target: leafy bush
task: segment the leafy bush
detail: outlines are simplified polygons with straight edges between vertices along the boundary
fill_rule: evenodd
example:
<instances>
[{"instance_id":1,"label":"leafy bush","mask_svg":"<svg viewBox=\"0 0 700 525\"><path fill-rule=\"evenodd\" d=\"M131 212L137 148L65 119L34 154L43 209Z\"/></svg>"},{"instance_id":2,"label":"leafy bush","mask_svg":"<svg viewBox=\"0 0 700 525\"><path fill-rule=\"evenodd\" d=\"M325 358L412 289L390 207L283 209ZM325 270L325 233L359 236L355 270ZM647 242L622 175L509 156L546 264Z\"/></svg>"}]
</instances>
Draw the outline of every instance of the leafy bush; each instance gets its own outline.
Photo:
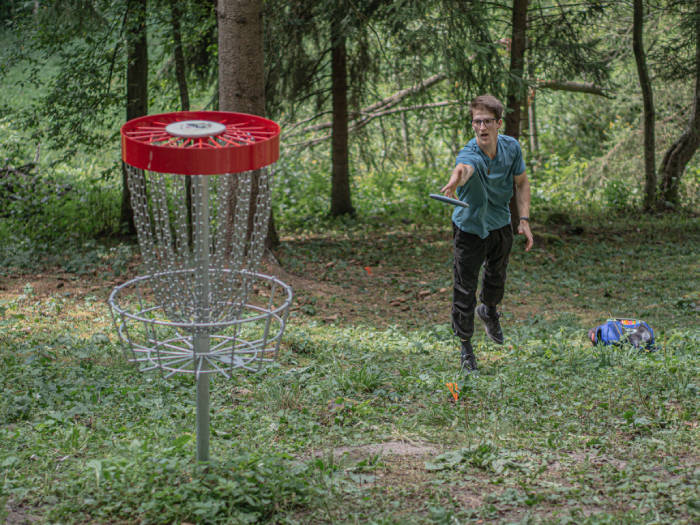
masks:
<instances>
[{"instance_id":1,"label":"leafy bush","mask_svg":"<svg viewBox=\"0 0 700 525\"><path fill-rule=\"evenodd\" d=\"M30 152L29 141L6 119L0 121L0 152L4 155L0 159L0 261L6 266L25 266L28 262L37 260L43 254L54 254L73 249L87 240L119 232L121 185L121 178L115 170L105 169L103 160L94 156L78 155L70 163L54 161L51 152L42 154L38 162L27 160L40 157L39 150Z\"/></svg>"},{"instance_id":2,"label":"leafy bush","mask_svg":"<svg viewBox=\"0 0 700 525\"><path fill-rule=\"evenodd\" d=\"M588 162L574 157L565 159L553 154L544 160L534 173L530 173L532 202L533 209L548 209L557 208L561 209L584 208L592 204L596 198L595 192L591 191L587 177Z\"/></svg>"},{"instance_id":3,"label":"leafy bush","mask_svg":"<svg viewBox=\"0 0 700 525\"><path fill-rule=\"evenodd\" d=\"M603 200L603 204L607 207L615 211L623 211L639 204L639 192L637 188L633 187L621 180L610 180L606 183L602 194Z\"/></svg>"},{"instance_id":4,"label":"leafy bush","mask_svg":"<svg viewBox=\"0 0 700 525\"><path fill-rule=\"evenodd\" d=\"M125 455L118 454L86 461L82 475L55 489L55 496L61 501L50 514L51 520L72 521L79 515L97 521L134 520L137 516L140 523L258 523L272 520L277 512L309 504L313 492L306 476L306 466L283 455L244 454L226 460L200 464L183 458L179 452L192 446L190 436L186 435L179 438L169 450L159 450L155 454L144 442L134 441Z\"/></svg>"}]
</instances>

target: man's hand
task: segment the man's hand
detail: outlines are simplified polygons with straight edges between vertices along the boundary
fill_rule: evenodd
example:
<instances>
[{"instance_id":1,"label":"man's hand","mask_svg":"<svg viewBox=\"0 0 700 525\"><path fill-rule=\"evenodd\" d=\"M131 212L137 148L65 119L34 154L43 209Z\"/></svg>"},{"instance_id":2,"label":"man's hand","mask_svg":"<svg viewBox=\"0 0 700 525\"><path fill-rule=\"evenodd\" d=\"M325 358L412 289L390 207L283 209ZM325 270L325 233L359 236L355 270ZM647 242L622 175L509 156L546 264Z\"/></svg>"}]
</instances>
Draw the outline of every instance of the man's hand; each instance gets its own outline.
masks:
<instances>
[{"instance_id":1,"label":"man's hand","mask_svg":"<svg viewBox=\"0 0 700 525\"><path fill-rule=\"evenodd\" d=\"M474 171L473 165L459 163L453 170L448 183L439 191L447 197L456 198L456 191L457 187L464 185L471 177Z\"/></svg>"},{"instance_id":2,"label":"man's hand","mask_svg":"<svg viewBox=\"0 0 700 525\"><path fill-rule=\"evenodd\" d=\"M521 220L518 227L518 233L525 235L526 241L525 252L529 251L532 247L534 243L533 236L530 229L529 221Z\"/></svg>"}]
</instances>

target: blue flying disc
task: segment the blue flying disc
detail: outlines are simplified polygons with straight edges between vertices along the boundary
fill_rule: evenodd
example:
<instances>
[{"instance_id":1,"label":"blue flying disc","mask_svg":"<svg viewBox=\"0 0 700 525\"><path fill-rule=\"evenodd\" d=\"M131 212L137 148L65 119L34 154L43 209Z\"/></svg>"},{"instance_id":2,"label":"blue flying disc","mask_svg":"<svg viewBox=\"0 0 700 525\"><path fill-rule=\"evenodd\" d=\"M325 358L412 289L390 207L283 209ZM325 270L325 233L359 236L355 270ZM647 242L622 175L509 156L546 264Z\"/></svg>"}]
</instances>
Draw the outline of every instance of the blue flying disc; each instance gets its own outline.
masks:
<instances>
[{"instance_id":1,"label":"blue flying disc","mask_svg":"<svg viewBox=\"0 0 700 525\"><path fill-rule=\"evenodd\" d=\"M440 201L457 206L465 207L469 207L469 204L463 201L445 196L441 194L429 194L430 197L436 200Z\"/></svg>"}]
</instances>

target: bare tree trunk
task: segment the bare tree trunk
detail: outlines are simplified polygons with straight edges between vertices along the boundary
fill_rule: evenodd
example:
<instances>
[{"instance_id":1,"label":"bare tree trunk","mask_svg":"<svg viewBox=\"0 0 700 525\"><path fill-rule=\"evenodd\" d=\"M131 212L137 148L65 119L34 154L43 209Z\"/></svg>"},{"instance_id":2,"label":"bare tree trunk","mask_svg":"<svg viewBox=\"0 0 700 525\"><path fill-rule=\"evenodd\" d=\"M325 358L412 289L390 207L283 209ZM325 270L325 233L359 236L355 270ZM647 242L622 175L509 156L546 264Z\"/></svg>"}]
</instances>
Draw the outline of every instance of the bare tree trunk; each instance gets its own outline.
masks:
<instances>
[{"instance_id":1,"label":"bare tree trunk","mask_svg":"<svg viewBox=\"0 0 700 525\"><path fill-rule=\"evenodd\" d=\"M126 117L127 121L147 114L148 108L148 57L146 24L147 0L127 0L126 32L127 67L126 74ZM126 170L123 165L122 174L122 182L123 186L121 206L121 221L130 235L136 233L128 186Z\"/></svg>"},{"instance_id":2,"label":"bare tree trunk","mask_svg":"<svg viewBox=\"0 0 700 525\"><path fill-rule=\"evenodd\" d=\"M223 111L233 111L263 116L265 110L264 87L264 65L262 11L262 0L218 0L218 30L219 100L219 108Z\"/></svg>"},{"instance_id":3,"label":"bare tree trunk","mask_svg":"<svg viewBox=\"0 0 700 525\"><path fill-rule=\"evenodd\" d=\"M217 18L218 22L219 105L220 110L252 114L261 116L265 114L264 58L263 37L262 0L218 0ZM253 179L253 190L249 220L249 232L252 232L255 204L259 182L259 173L256 172ZM274 247L279 241L272 217L270 218L266 240L266 248Z\"/></svg>"},{"instance_id":4,"label":"bare tree trunk","mask_svg":"<svg viewBox=\"0 0 700 525\"><path fill-rule=\"evenodd\" d=\"M660 197L657 204L660 209L667 206L674 207L679 204L679 188L682 175L687 164L700 146L700 1L696 2L695 25L696 48L695 91L693 106L688 126L685 131L671 146L664 155L660 170L661 174Z\"/></svg>"},{"instance_id":5,"label":"bare tree trunk","mask_svg":"<svg viewBox=\"0 0 700 525\"><path fill-rule=\"evenodd\" d=\"M505 119L505 134L519 139L521 115L521 108L523 104L525 90L523 81L525 56L528 0L514 0L512 14L512 33L510 55L510 78Z\"/></svg>"},{"instance_id":6,"label":"bare tree trunk","mask_svg":"<svg viewBox=\"0 0 700 525\"><path fill-rule=\"evenodd\" d=\"M190 107L189 96L186 73L186 69L182 44L180 21L182 15L178 0L170 0L171 27L174 44L174 51L175 74L180 96L181 108L182 111L189 111ZM193 245L192 200L192 181L191 177L185 177L186 202L187 216L188 240L190 249Z\"/></svg>"},{"instance_id":7,"label":"bare tree trunk","mask_svg":"<svg viewBox=\"0 0 700 525\"><path fill-rule=\"evenodd\" d=\"M505 134L518 139L520 135L521 121L521 108L523 104L525 90L523 80L525 59L527 19L528 0L514 0L512 11L512 30L509 93L507 99L505 121ZM511 223L515 231L519 222L519 214L514 190L509 206L511 211Z\"/></svg>"},{"instance_id":8,"label":"bare tree trunk","mask_svg":"<svg viewBox=\"0 0 700 525\"><path fill-rule=\"evenodd\" d=\"M645 176L645 186L644 209L649 210L653 208L656 200L655 144L655 111L651 83L649 78L642 38L644 18L643 0L633 0L634 13L633 20L633 49L636 62L640 86L642 92L644 112L644 154Z\"/></svg>"},{"instance_id":9,"label":"bare tree trunk","mask_svg":"<svg viewBox=\"0 0 700 525\"><path fill-rule=\"evenodd\" d=\"M179 90L181 103L181 109L189 112L190 106L185 63L182 42L180 24L180 18L182 15L178 0L170 0L171 23L174 45L174 52L175 72Z\"/></svg>"},{"instance_id":10,"label":"bare tree trunk","mask_svg":"<svg viewBox=\"0 0 700 525\"><path fill-rule=\"evenodd\" d=\"M531 95L528 99L529 104L528 108L528 118L530 141L530 149L532 154L536 157L539 155L539 148L538 133L536 111L536 90L532 89Z\"/></svg>"},{"instance_id":11,"label":"bare tree trunk","mask_svg":"<svg viewBox=\"0 0 700 525\"><path fill-rule=\"evenodd\" d=\"M408 120L405 112L401 114L402 134L405 160L410 164L413 164L413 160Z\"/></svg>"},{"instance_id":12,"label":"bare tree trunk","mask_svg":"<svg viewBox=\"0 0 700 525\"><path fill-rule=\"evenodd\" d=\"M332 68L332 100L333 112L332 135L332 162L331 203L330 212L331 216L337 216L355 213L351 200L349 177L348 140L347 70L347 61L345 40L340 21L341 11L337 10L331 24Z\"/></svg>"}]
</instances>

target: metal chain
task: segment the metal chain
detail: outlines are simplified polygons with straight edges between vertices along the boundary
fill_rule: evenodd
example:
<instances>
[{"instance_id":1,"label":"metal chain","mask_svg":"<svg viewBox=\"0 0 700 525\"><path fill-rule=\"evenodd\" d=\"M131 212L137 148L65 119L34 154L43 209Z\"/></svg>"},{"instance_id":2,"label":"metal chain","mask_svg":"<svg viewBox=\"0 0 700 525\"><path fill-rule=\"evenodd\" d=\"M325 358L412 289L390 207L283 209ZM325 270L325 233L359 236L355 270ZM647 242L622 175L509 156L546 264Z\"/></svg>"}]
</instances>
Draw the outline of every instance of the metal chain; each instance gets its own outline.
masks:
<instances>
[{"instance_id":1,"label":"metal chain","mask_svg":"<svg viewBox=\"0 0 700 525\"><path fill-rule=\"evenodd\" d=\"M251 283L250 276L256 272L263 254L270 213L270 188L272 173L270 169L212 176L192 175L191 211L188 207L186 176L149 172L127 165L127 180L131 196L134 219L145 268L153 276L152 283L153 299L166 316L173 321L197 323L197 310L205 303L209 311L208 318L213 322L236 319L245 306ZM203 231L208 225L209 273L206 293L193 284L197 265L193 252L198 243L197 232ZM202 194L203 184L207 184L208 194ZM252 193L255 188L257 192L254 202ZM191 215L192 224L187 223ZM190 244L190 230L193 238Z\"/></svg>"}]
</instances>

